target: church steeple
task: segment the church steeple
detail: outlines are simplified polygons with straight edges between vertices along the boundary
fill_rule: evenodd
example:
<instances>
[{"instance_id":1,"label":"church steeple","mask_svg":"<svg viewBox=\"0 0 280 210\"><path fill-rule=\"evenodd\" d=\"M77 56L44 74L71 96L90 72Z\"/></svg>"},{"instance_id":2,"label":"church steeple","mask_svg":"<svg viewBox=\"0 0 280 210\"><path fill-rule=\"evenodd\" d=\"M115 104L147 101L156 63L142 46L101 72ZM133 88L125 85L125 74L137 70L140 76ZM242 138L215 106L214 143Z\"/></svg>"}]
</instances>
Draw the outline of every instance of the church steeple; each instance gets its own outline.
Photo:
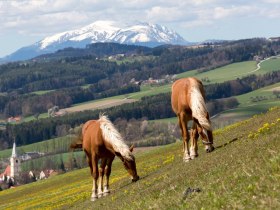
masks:
<instances>
[{"instance_id":1,"label":"church steeple","mask_svg":"<svg viewBox=\"0 0 280 210\"><path fill-rule=\"evenodd\" d=\"M17 157L16 149L16 145L14 140L12 152L12 156L10 157L15 157L13 158Z\"/></svg>"},{"instance_id":2,"label":"church steeple","mask_svg":"<svg viewBox=\"0 0 280 210\"><path fill-rule=\"evenodd\" d=\"M12 155L10 159L11 171L11 177L19 176L19 172L21 171L20 168L20 160L17 156L16 149L16 145L15 140L13 144Z\"/></svg>"}]
</instances>

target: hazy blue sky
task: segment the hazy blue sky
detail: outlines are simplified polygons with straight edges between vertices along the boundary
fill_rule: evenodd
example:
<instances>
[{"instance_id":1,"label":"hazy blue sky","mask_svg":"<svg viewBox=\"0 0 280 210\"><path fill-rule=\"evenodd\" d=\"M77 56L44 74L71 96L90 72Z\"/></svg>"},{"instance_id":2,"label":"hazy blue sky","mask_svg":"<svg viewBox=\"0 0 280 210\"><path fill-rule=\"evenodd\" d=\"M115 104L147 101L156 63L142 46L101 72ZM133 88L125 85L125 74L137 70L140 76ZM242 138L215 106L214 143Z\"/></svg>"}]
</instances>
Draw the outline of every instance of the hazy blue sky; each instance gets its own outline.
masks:
<instances>
[{"instance_id":1,"label":"hazy blue sky","mask_svg":"<svg viewBox=\"0 0 280 210\"><path fill-rule=\"evenodd\" d=\"M84 0L0 0L0 57L7 55L24 46L32 44L50 35L68 30L76 29L89 24L98 20L113 20L122 23L131 23L138 21L155 23L163 25L177 32L188 41L202 41L208 39L239 39L257 37L271 37L280 36L280 0L171 0Z\"/></svg>"}]
</instances>

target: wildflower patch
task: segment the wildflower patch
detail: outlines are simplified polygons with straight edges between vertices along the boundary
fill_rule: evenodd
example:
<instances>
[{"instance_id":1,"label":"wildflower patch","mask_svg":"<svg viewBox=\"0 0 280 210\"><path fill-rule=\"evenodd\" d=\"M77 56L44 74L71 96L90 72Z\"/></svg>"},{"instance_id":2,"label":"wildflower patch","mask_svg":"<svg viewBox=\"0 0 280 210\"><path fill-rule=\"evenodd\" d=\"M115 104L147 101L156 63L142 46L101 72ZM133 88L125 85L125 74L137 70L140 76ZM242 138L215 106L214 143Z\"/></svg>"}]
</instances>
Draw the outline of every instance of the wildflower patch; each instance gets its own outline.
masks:
<instances>
[{"instance_id":1,"label":"wildflower patch","mask_svg":"<svg viewBox=\"0 0 280 210\"><path fill-rule=\"evenodd\" d=\"M265 123L261 126L263 127L257 128L259 129L255 132L250 132L248 136L248 138L253 139L255 139L259 137L259 135L267 134L270 133L270 132L273 128L277 126L277 128L280 124L280 118L278 118L275 122L269 123Z\"/></svg>"}]
</instances>

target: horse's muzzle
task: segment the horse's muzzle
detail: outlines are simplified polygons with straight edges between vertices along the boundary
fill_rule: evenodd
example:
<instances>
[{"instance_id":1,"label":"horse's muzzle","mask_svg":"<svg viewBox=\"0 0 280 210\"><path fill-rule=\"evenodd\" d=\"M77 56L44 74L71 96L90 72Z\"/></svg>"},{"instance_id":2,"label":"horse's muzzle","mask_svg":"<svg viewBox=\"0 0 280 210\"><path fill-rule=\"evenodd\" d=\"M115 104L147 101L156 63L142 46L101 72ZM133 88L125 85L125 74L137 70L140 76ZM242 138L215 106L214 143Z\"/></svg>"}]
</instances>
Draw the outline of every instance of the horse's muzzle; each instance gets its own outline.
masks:
<instances>
[{"instance_id":1,"label":"horse's muzzle","mask_svg":"<svg viewBox=\"0 0 280 210\"><path fill-rule=\"evenodd\" d=\"M213 151L215 149L214 146L210 145L206 148L206 152L209 153Z\"/></svg>"},{"instance_id":2,"label":"horse's muzzle","mask_svg":"<svg viewBox=\"0 0 280 210\"><path fill-rule=\"evenodd\" d=\"M141 178L137 175L136 177L132 179L132 182L136 182L137 181Z\"/></svg>"}]
</instances>

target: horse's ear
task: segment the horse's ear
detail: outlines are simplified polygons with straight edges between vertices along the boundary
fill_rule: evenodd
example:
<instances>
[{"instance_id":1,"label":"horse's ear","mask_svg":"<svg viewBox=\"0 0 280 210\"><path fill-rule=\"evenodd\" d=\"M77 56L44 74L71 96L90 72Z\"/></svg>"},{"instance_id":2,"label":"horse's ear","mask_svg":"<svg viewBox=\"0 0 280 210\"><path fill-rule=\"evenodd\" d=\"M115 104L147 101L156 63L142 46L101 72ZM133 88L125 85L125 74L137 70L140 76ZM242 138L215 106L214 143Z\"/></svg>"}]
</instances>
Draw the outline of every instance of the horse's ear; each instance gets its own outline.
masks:
<instances>
[{"instance_id":1,"label":"horse's ear","mask_svg":"<svg viewBox=\"0 0 280 210\"><path fill-rule=\"evenodd\" d=\"M133 153L134 145L134 144L132 144L129 149L131 153L132 151Z\"/></svg>"},{"instance_id":2,"label":"horse's ear","mask_svg":"<svg viewBox=\"0 0 280 210\"><path fill-rule=\"evenodd\" d=\"M123 161L124 161L124 159L120 153L119 152L115 152L115 155L118 157Z\"/></svg>"}]
</instances>

